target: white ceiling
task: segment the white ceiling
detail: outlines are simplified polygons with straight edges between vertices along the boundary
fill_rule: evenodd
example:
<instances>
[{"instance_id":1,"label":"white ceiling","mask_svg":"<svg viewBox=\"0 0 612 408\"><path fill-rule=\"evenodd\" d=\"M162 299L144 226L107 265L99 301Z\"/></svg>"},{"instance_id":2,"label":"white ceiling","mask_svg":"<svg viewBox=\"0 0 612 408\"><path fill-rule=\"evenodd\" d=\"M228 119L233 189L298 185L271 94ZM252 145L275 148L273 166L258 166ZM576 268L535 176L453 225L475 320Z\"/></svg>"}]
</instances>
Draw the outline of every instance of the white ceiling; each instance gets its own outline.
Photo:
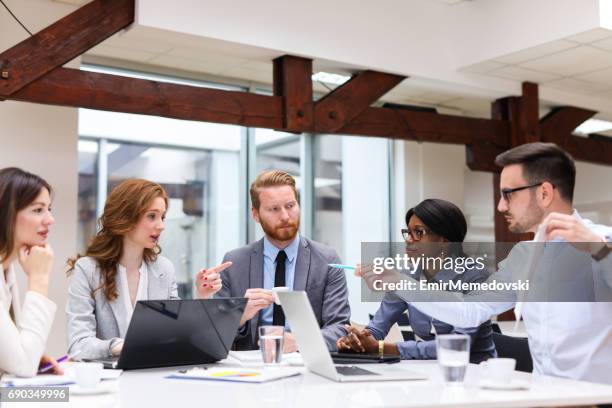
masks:
<instances>
[{"instance_id":1,"label":"white ceiling","mask_svg":"<svg viewBox=\"0 0 612 408\"><path fill-rule=\"evenodd\" d=\"M561 90L566 92L591 96L607 99L612 99L612 31L600 28L530 48L511 54L505 55L464 68L463 71L491 77L497 77L520 81L528 81L537 82L542 86Z\"/></svg>"},{"instance_id":2,"label":"white ceiling","mask_svg":"<svg viewBox=\"0 0 612 408\"><path fill-rule=\"evenodd\" d=\"M136 67L144 70L174 72L180 75L209 76L222 80L270 85L272 81L272 59L280 55L278 51L268 50L256 47L139 26L119 33L85 53L83 60L87 62L108 63ZM612 101L612 31L600 28L497 57L457 70L475 77L504 79L515 82L530 81L539 83L541 87L562 91L570 95L584 95ZM436 80L412 77L406 80L383 98L388 101L437 107L442 112L489 117L491 100L504 95L479 95L472 89ZM350 66L328 61L314 59L314 70L349 74L368 67ZM467 0L437 0L447 5L478 3ZM51 0L55 2L81 5L88 0ZM327 88L315 83L315 91L327 92Z\"/></svg>"},{"instance_id":3,"label":"white ceiling","mask_svg":"<svg viewBox=\"0 0 612 408\"><path fill-rule=\"evenodd\" d=\"M162 70L166 73L176 70L177 75L210 75L216 80L235 81L239 83L252 82L258 85L270 86L272 82L272 59L280 55L276 52L233 44L192 37L172 32L162 32L145 27L135 27L127 31L120 32L84 54L83 62L93 63L107 63L132 68L155 71ZM441 112L479 116L488 116L490 109L490 98L485 96L479 97L436 81L419 78L409 78L383 97L384 101L437 107ZM313 68L315 72L322 71L344 74L352 74L366 67L353 67L325 60L315 60ZM328 92L330 86L316 83L313 88L318 92Z\"/></svg>"}]
</instances>

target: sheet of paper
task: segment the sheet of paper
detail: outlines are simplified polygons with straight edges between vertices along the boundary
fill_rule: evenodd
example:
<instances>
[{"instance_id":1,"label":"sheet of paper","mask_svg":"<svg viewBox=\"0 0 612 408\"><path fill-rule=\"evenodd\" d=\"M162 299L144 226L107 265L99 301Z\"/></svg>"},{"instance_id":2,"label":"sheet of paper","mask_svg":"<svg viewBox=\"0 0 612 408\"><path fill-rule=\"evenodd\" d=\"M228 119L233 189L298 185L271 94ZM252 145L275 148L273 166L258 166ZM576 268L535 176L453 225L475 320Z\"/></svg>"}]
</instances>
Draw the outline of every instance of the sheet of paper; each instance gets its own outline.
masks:
<instances>
[{"instance_id":1,"label":"sheet of paper","mask_svg":"<svg viewBox=\"0 0 612 408\"><path fill-rule=\"evenodd\" d=\"M2 376L2 380L0 383L3 386L53 386L70 385L75 383L74 378L63 375L44 374L29 378L22 378L6 374Z\"/></svg>"},{"instance_id":2,"label":"sheet of paper","mask_svg":"<svg viewBox=\"0 0 612 408\"><path fill-rule=\"evenodd\" d=\"M228 381L233 382L261 383L297 375L301 374L302 370L296 368L284 367L278 367L273 369L265 368L223 367L211 367L207 368L197 367L186 370L181 370L167 377L171 379L196 380Z\"/></svg>"},{"instance_id":3,"label":"sheet of paper","mask_svg":"<svg viewBox=\"0 0 612 408\"><path fill-rule=\"evenodd\" d=\"M75 383L74 375L74 368L68 364L66 365L62 365L65 371L64 375L43 374L30 378L24 378L18 377L8 374L3 374L1 384L7 386L51 386L70 385ZM117 380L122 373L122 370L118 370L104 369L101 376L101 380Z\"/></svg>"}]
</instances>

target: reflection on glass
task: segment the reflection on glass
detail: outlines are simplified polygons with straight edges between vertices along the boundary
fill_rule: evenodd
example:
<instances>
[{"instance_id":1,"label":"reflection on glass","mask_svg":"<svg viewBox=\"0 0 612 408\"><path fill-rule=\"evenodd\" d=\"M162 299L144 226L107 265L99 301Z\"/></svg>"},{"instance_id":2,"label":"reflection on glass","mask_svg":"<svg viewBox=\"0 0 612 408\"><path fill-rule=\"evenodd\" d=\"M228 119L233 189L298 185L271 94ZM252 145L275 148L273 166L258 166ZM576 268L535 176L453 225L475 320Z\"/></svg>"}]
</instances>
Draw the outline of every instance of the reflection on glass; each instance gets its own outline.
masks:
<instances>
[{"instance_id":1,"label":"reflection on glass","mask_svg":"<svg viewBox=\"0 0 612 408\"><path fill-rule=\"evenodd\" d=\"M285 171L298 179L300 175L300 136L294 134L258 128L255 132L255 140L257 148L257 155L256 159L257 167L257 173L254 177L258 174L264 171L273 169ZM298 182L298 189L300 187Z\"/></svg>"},{"instance_id":2,"label":"reflection on glass","mask_svg":"<svg viewBox=\"0 0 612 408\"><path fill-rule=\"evenodd\" d=\"M256 173L252 175L252 182L262 171L273 170L282 170L292 175L295 179L298 192L302 191L302 183L300 171L300 136L294 134L259 128L255 130L256 156ZM255 228L255 239L258 240L262 238L264 234L258 223Z\"/></svg>"},{"instance_id":3,"label":"reflection on glass","mask_svg":"<svg viewBox=\"0 0 612 408\"><path fill-rule=\"evenodd\" d=\"M166 216L165 230L160 239L162 254L172 260L176 271L180 297L185 298L191 297L193 281L192 276L195 272L194 265L206 265L208 248L203 244L207 241L208 221L204 216L205 212L204 203L210 200L206 177L199 176L211 173L211 151L184 150L155 147L143 144L121 143L108 143L108 192L127 178L143 178L154 181L162 185L170 198L169 208ZM196 242L200 248L194 252Z\"/></svg>"},{"instance_id":4,"label":"reflection on glass","mask_svg":"<svg viewBox=\"0 0 612 408\"><path fill-rule=\"evenodd\" d=\"M97 189L97 158L99 146L98 141L83 140L79 140L78 145L78 204L78 225L77 234L78 252L82 254L90 237L94 235L96 231L96 211Z\"/></svg>"},{"instance_id":5,"label":"reflection on glass","mask_svg":"<svg viewBox=\"0 0 612 408\"><path fill-rule=\"evenodd\" d=\"M165 223L165 230L160 240L163 255L171 260L175 268L180 298L193 298L193 278L199 269L215 265L226 251L239 246L239 226L238 222L239 200L239 152L207 149L192 149L157 146L140 143L120 142L108 142L106 151L109 192L126 178L144 178L161 184L170 196L169 207ZM95 231L95 209L96 173L87 173L85 164L90 154L83 148L80 159L83 163L79 187L82 192L79 201L81 219L85 220L84 209L88 209L86 221L80 223L80 243L82 249ZM235 136L240 138L240 133L236 131Z\"/></svg>"},{"instance_id":6,"label":"reflection on glass","mask_svg":"<svg viewBox=\"0 0 612 408\"><path fill-rule=\"evenodd\" d=\"M314 152L315 161L314 170L314 194L315 198L314 207L314 239L336 249L338 253L342 252L342 152L342 136L328 135L322 135L316 137Z\"/></svg>"}]
</instances>

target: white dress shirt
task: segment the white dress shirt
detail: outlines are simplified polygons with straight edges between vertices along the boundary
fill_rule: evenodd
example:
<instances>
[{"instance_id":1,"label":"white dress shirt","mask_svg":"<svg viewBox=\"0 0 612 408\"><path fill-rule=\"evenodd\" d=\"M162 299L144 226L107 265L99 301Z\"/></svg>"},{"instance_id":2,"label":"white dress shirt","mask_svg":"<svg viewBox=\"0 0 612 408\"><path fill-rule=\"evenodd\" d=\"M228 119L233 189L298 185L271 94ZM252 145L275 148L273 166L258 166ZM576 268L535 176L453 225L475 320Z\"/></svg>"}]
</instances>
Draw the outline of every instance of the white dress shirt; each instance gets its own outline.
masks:
<instances>
[{"instance_id":1,"label":"white dress shirt","mask_svg":"<svg viewBox=\"0 0 612 408\"><path fill-rule=\"evenodd\" d=\"M592 260L590 264L592 273L595 298L603 301L595 302L524 302L522 313L534 366L534 374L547 375L612 384L612 301L612 254L599 261ZM489 301L469 301L469 294L458 300L464 303L415 301L419 299L419 294L404 291L395 293L423 312L440 320L459 327L469 327L476 326L495 315L510 309L516 304L516 296L508 302L508 297L501 297L499 302ZM515 246L508 257L500 263L497 271L488 279L507 280L519 268L525 266L520 249ZM612 228L594 224L589 220L582 219L575 210L573 216L582 220L589 229L610 242L612 239ZM555 276L555 272L546 267L553 262L545 262L544 255L539 262L537 271L539 275ZM566 253L556 253L555 257L563 257ZM511 258L519 259L514 263Z\"/></svg>"},{"instance_id":2,"label":"white dress shirt","mask_svg":"<svg viewBox=\"0 0 612 408\"><path fill-rule=\"evenodd\" d=\"M119 280L118 289L118 297L126 311L125 315L126 321L126 325L119 325L126 329L120 331L120 336L124 339L133 314L134 306L132 305L128 283L126 268L119 263L117 269L118 273L117 275ZM148 295L147 291L148 285L148 268L146 262L143 262L139 269L139 280L135 303L140 300L148 300Z\"/></svg>"},{"instance_id":3,"label":"white dress shirt","mask_svg":"<svg viewBox=\"0 0 612 408\"><path fill-rule=\"evenodd\" d=\"M19 376L32 376L36 374L40 359L44 351L55 313L56 309L56 304L46 297L34 291L26 292L23 307L21 307L14 269L10 266L6 274L1 264L0 266L0 377L4 371ZM9 312L11 306L15 322Z\"/></svg>"}]
</instances>

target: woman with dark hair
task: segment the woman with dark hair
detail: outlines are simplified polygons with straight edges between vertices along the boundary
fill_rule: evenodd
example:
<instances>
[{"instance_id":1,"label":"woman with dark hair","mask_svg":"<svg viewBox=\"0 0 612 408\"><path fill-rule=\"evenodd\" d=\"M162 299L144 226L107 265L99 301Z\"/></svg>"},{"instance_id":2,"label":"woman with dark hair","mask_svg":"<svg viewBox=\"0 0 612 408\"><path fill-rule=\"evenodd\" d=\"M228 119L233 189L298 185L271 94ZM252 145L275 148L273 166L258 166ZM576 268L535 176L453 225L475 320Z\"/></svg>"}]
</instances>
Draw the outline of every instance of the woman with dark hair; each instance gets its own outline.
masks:
<instances>
[{"instance_id":1,"label":"woman with dark hair","mask_svg":"<svg viewBox=\"0 0 612 408\"><path fill-rule=\"evenodd\" d=\"M470 362L478 363L496 355L495 347L492 338L492 330L490 320L475 328L457 328L428 316L391 293L387 293L375 315L364 330L360 330L355 327L349 327L347 335L337 340L338 351L378 353L381 345L385 355L399 355L403 359L436 359L435 334L461 333L470 335L471 339ZM428 199L407 211L405 220L407 228L401 230L406 243L406 253L412 256L439 257L443 258L464 256L462 244L467 231L467 225L464 215L458 207L447 201L439 199ZM413 276L417 280L444 282L459 280L463 282L484 282L487 278L486 271L473 268L467 269L460 274L450 269L446 269L435 263L431 263L428 268L419 268ZM393 343L383 341L393 324L397 322L407 309L409 317L410 324L417 340L411 340ZM356 274L361 275L359 269Z\"/></svg>"},{"instance_id":2,"label":"woman with dark hair","mask_svg":"<svg viewBox=\"0 0 612 408\"><path fill-rule=\"evenodd\" d=\"M61 374L62 370L54 359L43 354L56 310L56 305L47 296L54 255L50 245L46 242L50 227L55 222L51 212L51 186L40 177L17 168L4 168L0 172L0 375L5 372L24 377L30 377L35 375L40 364L51 364L55 373ZM15 261L20 264L27 277L28 287L22 306L20 302L15 272Z\"/></svg>"},{"instance_id":3,"label":"woman with dark hair","mask_svg":"<svg viewBox=\"0 0 612 408\"><path fill-rule=\"evenodd\" d=\"M128 179L117 186L108 197L99 223L101 228L91 241L84 255L68 260L69 272L73 276L69 286L66 310L68 321L67 326L69 353L78 353L78 359L102 359L120 354L136 300L155 300L178 299L174 267L168 259L160 255L159 238L165 227L164 222L168 205L168 196L159 184L143 179ZM198 297L209 298L221 288L220 271L232 264L226 263L213 268L199 270L196 280Z\"/></svg>"}]
</instances>

